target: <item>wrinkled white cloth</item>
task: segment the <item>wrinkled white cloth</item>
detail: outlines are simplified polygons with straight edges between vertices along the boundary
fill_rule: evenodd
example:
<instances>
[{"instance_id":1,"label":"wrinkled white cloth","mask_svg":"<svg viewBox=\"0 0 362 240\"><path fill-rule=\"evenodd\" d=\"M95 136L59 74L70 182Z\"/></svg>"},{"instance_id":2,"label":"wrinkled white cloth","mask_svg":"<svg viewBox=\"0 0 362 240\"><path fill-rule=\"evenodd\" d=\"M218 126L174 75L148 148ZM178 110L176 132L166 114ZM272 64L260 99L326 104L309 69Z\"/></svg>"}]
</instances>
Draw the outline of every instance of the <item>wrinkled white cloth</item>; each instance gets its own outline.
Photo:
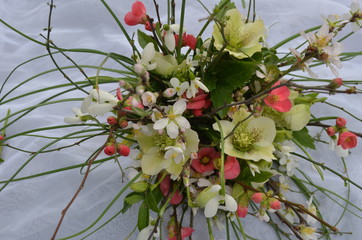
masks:
<instances>
[{"instance_id":1,"label":"wrinkled white cloth","mask_svg":"<svg viewBox=\"0 0 362 240\"><path fill-rule=\"evenodd\" d=\"M10 183L0 194L0 240L37 240L50 239L60 217L61 212L76 191L83 176L79 172L79 168L27 180ZM56 7L53 12L51 38L59 48L86 48L127 55L131 54L130 47L117 24L99 0L78 0L76 1L54 1ZM272 46L287 37L300 31L322 23L321 15L346 13L349 9L350 0L257 0L257 17L263 19L269 30L268 43ZM84 188L68 212L58 234L58 238L69 236L86 228L93 223L124 185L118 165L113 161L109 161L91 172ZM43 30L47 25L49 8L45 0L22 1L18 0L1 0L0 5L0 18L39 42L45 42L39 34L47 34ZM67 82L59 72L55 71L32 78L38 74L55 68L48 56L33 61L18 68L8 81L0 95L0 97L23 81L31 79L28 83L20 86L7 96L4 101L31 91ZM4 24L0 24L0 83L2 83L14 67L23 62L46 53L45 47L26 39L8 28ZM75 147L36 156L16 177L22 177L86 162L88 156L105 140L103 136ZM8 136L30 129L64 124L62 117L72 115L71 107L80 107L80 100L61 104L49 105L38 108L8 127L7 132ZM86 239L106 240L125 239L136 225L138 208L136 205L124 215L120 215L107 225ZM32 156L28 153L17 152L4 146L2 157L6 160L0 167L0 181L7 180ZM324 182L319 179L318 175L309 164L300 160L300 167L320 184L329 188L347 199L348 191L340 178L326 171ZM4 117L8 108L14 113L19 110L38 103L65 89L59 88L38 95L25 97L0 106L0 118ZM265 240L278 239L272 228L250 215L242 220L246 233L255 238ZM188 33L197 34L204 22L197 22L208 15L197 1L187 1L185 24ZM362 235L361 220L347 211L344 218L337 226L343 232L352 232L352 235L332 236L332 239L347 239L358 240ZM332 195L332 200L316 191L320 200L320 208L327 221L336 224L343 209L331 200L345 204ZM362 185L361 143L346 160L348 176L358 184ZM343 173L344 167L340 159L323 144L318 144L317 151L310 151L314 158ZM357 116L362 117L360 105L362 100L361 96L351 95L330 96L330 102L343 107ZM361 122L349 117L342 111L317 103L311 110L318 117L327 115L347 117L349 128L361 132ZM21 137L9 140L8 144L33 152L51 141L46 138ZM362 72L361 64L362 58L358 57L347 63L340 71L341 77L346 80L361 80ZM68 53L79 65L88 65L99 66L106 56L83 53ZM133 2L128 0L108 0L107 2L121 21ZM202 216L196 216L193 240L203 240L208 238L206 223ZM120 210L123 204L124 193L115 203L106 216L89 231L74 238L81 239ZM345 51L362 51L360 32L345 40ZM349 200L358 207L362 207L362 192L352 185ZM49 132L46 131L34 134L56 137L68 134L72 129L62 129ZM75 68L65 70L71 79L82 82L85 78ZM315 71L324 78L333 78L332 72L323 65ZM61 66L73 66L60 54L54 54L55 58ZM71 98L83 98L87 95L79 91L74 91L63 96ZM150 15L156 18L152 1L144 1ZM286 52L289 47L295 47L304 40L300 38L282 47ZM122 69L118 63L109 60L105 66L111 68ZM76 139L56 143L53 148L75 143ZM205 5L211 10L218 1L216 0L204 0ZM225 231L215 231L215 239L226 239ZM96 69L83 67L88 76L95 76ZM161 16L165 20L165 8L159 0ZM129 34L136 32L137 27L126 27ZM104 90L115 89L114 84L109 84ZM319 128L310 128L315 135L320 132ZM306 199L300 198L300 204L306 204ZM127 159L120 158L122 163L128 163ZM119 75L113 73L101 72L101 74ZM176 1L177 6L181 6L181 1ZM239 8L242 1L236 1ZM231 233L231 239L238 239ZM212 33L209 27L207 34Z\"/></svg>"}]
</instances>

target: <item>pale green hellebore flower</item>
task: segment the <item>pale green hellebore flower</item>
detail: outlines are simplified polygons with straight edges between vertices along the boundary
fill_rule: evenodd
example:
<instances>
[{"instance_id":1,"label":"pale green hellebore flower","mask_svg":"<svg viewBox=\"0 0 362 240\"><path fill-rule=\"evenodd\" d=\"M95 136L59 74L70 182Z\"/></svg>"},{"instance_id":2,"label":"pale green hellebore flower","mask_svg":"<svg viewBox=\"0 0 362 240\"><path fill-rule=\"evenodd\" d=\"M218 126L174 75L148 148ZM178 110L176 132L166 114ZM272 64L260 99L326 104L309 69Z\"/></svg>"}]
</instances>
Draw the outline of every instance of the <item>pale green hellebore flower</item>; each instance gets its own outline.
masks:
<instances>
[{"instance_id":1,"label":"pale green hellebore flower","mask_svg":"<svg viewBox=\"0 0 362 240\"><path fill-rule=\"evenodd\" d=\"M224 50L229 52L233 56L240 59L251 57L255 53L261 51L262 46L259 42L261 38L264 39L266 30L264 24L262 20L257 20L254 22L245 23L245 20L242 14L236 9L232 9L227 11L225 15L226 21L223 30L226 42L226 46ZM221 50L225 44L224 38L223 38L221 26L218 24L214 25L213 37L215 41L214 45L217 50Z\"/></svg>"},{"instance_id":2,"label":"pale green hellebore flower","mask_svg":"<svg viewBox=\"0 0 362 240\"><path fill-rule=\"evenodd\" d=\"M293 131L299 131L303 129L307 124L311 118L310 109L309 105L305 104L297 104L299 105L294 105L289 112L284 113L283 118L284 116L284 120L286 123L287 127Z\"/></svg>"}]
</instances>

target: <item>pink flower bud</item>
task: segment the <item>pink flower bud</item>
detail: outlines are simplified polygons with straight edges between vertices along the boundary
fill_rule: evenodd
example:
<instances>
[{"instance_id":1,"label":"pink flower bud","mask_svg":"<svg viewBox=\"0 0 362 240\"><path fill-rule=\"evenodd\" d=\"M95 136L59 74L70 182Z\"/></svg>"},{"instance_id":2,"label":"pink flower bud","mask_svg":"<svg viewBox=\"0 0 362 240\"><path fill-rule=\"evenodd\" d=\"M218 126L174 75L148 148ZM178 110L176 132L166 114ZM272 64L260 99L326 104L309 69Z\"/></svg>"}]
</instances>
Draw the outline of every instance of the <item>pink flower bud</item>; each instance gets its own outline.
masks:
<instances>
[{"instance_id":1,"label":"pink flower bud","mask_svg":"<svg viewBox=\"0 0 362 240\"><path fill-rule=\"evenodd\" d=\"M336 89L342 86L343 85L343 81L342 78L337 78L333 79L329 84L328 87L334 89Z\"/></svg>"},{"instance_id":2,"label":"pink flower bud","mask_svg":"<svg viewBox=\"0 0 362 240\"><path fill-rule=\"evenodd\" d=\"M279 200L275 199L271 199L270 204L270 208L274 209L275 210L279 210L281 207L281 202Z\"/></svg>"},{"instance_id":3,"label":"pink flower bud","mask_svg":"<svg viewBox=\"0 0 362 240\"><path fill-rule=\"evenodd\" d=\"M118 122L120 123L118 123L121 128L126 128L128 125L128 121L123 119Z\"/></svg>"},{"instance_id":4,"label":"pink flower bud","mask_svg":"<svg viewBox=\"0 0 362 240\"><path fill-rule=\"evenodd\" d=\"M117 123L117 119L113 116L109 116L107 119L108 124L112 125L116 125Z\"/></svg>"},{"instance_id":5,"label":"pink flower bud","mask_svg":"<svg viewBox=\"0 0 362 240\"><path fill-rule=\"evenodd\" d=\"M115 154L116 150L115 144L113 143L107 143L107 144L104 149L104 153L109 156L111 156Z\"/></svg>"},{"instance_id":6,"label":"pink flower bud","mask_svg":"<svg viewBox=\"0 0 362 240\"><path fill-rule=\"evenodd\" d=\"M336 120L336 125L339 127L345 127L346 125L346 119L342 118L343 117L338 117Z\"/></svg>"},{"instance_id":7,"label":"pink flower bud","mask_svg":"<svg viewBox=\"0 0 362 240\"><path fill-rule=\"evenodd\" d=\"M253 194L251 199L256 203L260 203L264 200L265 194L263 193L257 192Z\"/></svg>"},{"instance_id":8,"label":"pink flower bud","mask_svg":"<svg viewBox=\"0 0 362 240\"><path fill-rule=\"evenodd\" d=\"M336 128L333 126L329 127L326 129L326 131L329 137L330 136L334 136L336 133Z\"/></svg>"},{"instance_id":9,"label":"pink flower bud","mask_svg":"<svg viewBox=\"0 0 362 240\"><path fill-rule=\"evenodd\" d=\"M117 151L121 156L128 156L130 152L130 148L126 145L122 144L118 144Z\"/></svg>"},{"instance_id":10,"label":"pink flower bud","mask_svg":"<svg viewBox=\"0 0 362 240\"><path fill-rule=\"evenodd\" d=\"M163 92L163 96L167 98L170 98L176 94L176 90L173 88L168 88Z\"/></svg>"},{"instance_id":11,"label":"pink flower bud","mask_svg":"<svg viewBox=\"0 0 362 240\"><path fill-rule=\"evenodd\" d=\"M246 217L246 216L248 212L248 208L249 207L245 206L238 205L237 211L236 212L238 216L239 217L243 218Z\"/></svg>"},{"instance_id":12,"label":"pink flower bud","mask_svg":"<svg viewBox=\"0 0 362 240\"><path fill-rule=\"evenodd\" d=\"M120 80L119 82L119 86L122 87L126 85L126 82L124 80Z\"/></svg>"},{"instance_id":13,"label":"pink flower bud","mask_svg":"<svg viewBox=\"0 0 362 240\"><path fill-rule=\"evenodd\" d=\"M353 148L357 146L357 136L355 134L348 131L345 132L341 133L340 132L339 137L337 143L337 145L339 145L344 149L349 149Z\"/></svg>"},{"instance_id":14,"label":"pink flower bud","mask_svg":"<svg viewBox=\"0 0 362 240\"><path fill-rule=\"evenodd\" d=\"M183 199L183 195L177 190L176 191L172 197L169 203L175 205L180 204Z\"/></svg>"},{"instance_id":15,"label":"pink flower bud","mask_svg":"<svg viewBox=\"0 0 362 240\"><path fill-rule=\"evenodd\" d=\"M4 138L4 136L2 135L0 135L0 140L1 142Z\"/></svg>"}]
</instances>

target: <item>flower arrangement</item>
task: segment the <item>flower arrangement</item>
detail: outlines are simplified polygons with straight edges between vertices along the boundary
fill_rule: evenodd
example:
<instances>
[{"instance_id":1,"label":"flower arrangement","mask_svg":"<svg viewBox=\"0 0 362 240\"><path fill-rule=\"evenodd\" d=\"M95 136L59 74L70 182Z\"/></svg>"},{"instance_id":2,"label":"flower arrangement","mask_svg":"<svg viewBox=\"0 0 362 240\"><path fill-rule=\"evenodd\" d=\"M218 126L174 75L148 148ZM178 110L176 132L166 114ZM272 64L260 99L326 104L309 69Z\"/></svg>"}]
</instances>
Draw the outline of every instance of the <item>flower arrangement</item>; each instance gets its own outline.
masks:
<instances>
[{"instance_id":1,"label":"flower arrangement","mask_svg":"<svg viewBox=\"0 0 362 240\"><path fill-rule=\"evenodd\" d=\"M72 125L92 123L105 138L85 164L87 168L81 185L65 209L51 239L55 239L66 213L83 187L91 168L98 156L103 154L112 159L127 157L131 159L131 164L120 168L127 177L128 194L124 198L122 213L139 206L136 236L138 240L157 239L166 231L166 238L173 240L191 238L194 231L193 218L195 214L202 214L206 220L210 239L214 239L212 223L221 221L227 226L226 236L230 240L230 231L234 232L238 239L250 239L243 229L242 218L253 216L274 226L278 234L286 239L317 239L324 236L330 239L331 234L340 233L337 227L326 221L318 210L318 203L309 187L315 186L302 171L298 173L298 158L311 163L322 179L324 170L332 172L360 190L360 186L341 173L310 157L307 151L316 149L316 141L327 141L338 156L345 158L357 145L362 134L347 127L349 121L342 117L314 116L311 111L313 104L324 103L336 94L356 94L361 92L349 82L340 78L338 71L342 66L343 44L335 39L343 29L352 26L353 33L361 28L362 14L358 1L352 3L350 12L342 16L332 15L324 18L322 26L302 32L273 47L267 45L267 31L264 22L251 14L252 0L242 14L232 1L222 0L209 14L198 35L190 34L184 24L184 12L186 1L182 1L179 22L177 22L174 1L169 1L167 19L158 10L158 5L155 0L156 16L151 16L142 1L135 1L130 10L119 23L130 44L132 55L109 54L100 66L94 79L87 77L93 86L80 105L72 108L74 115L65 117L64 122ZM119 60L127 71L121 80L108 76L101 76L100 72L108 58ZM325 64L336 77L321 85L316 85L318 77L312 70L315 64ZM305 38L305 43L284 53L278 51L279 47L297 37ZM50 40L50 19L54 5L51 1L48 27L45 45L52 57L51 48L64 52ZM300 70L307 72L310 85L299 84L293 77ZM5 143L11 140L11 136L5 136L5 130L11 116L10 112L6 118L0 141L3 147L11 147ZM102 88L103 78L117 82L112 91L107 91ZM123 23L137 29L137 40L130 37L123 27ZM306 204L293 200L292 188L297 190ZM317 138L311 135L309 127L317 127L322 130ZM191 210L190 224L184 221L184 213ZM210 24L212 36L204 36L203 32ZM1 191L15 178L18 172L2 185ZM325 120L334 120L334 125L324 124ZM162 222L166 215L170 216L166 224ZM71 83L79 88L81 84ZM102 1L112 14L112 10ZM35 153L41 153L46 147Z\"/></svg>"}]
</instances>

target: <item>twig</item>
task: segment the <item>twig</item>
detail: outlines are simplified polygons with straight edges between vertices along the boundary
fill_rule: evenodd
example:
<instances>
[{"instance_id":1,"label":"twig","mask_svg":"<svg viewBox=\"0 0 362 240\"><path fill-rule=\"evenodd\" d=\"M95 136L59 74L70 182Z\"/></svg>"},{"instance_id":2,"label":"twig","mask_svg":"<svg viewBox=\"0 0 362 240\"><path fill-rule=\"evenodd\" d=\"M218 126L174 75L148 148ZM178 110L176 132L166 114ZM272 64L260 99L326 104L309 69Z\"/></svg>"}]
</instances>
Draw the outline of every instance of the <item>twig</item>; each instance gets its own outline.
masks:
<instances>
[{"instance_id":1,"label":"twig","mask_svg":"<svg viewBox=\"0 0 362 240\"><path fill-rule=\"evenodd\" d=\"M294 234L299 240L303 240L304 238L303 239L297 230L296 230L294 226L285 219L279 212L275 212L276 216L286 225L289 227Z\"/></svg>"},{"instance_id":2,"label":"twig","mask_svg":"<svg viewBox=\"0 0 362 240\"><path fill-rule=\"evenodd\" d=\"M306 125L311 126L316 126L326 128L331 127L331 125L325 124L318 122L311 122ZM362 133L355 132L353 131L348 131L352 133L353 133L359 137L362 138Z\"/></svg>"}]
</instances>

